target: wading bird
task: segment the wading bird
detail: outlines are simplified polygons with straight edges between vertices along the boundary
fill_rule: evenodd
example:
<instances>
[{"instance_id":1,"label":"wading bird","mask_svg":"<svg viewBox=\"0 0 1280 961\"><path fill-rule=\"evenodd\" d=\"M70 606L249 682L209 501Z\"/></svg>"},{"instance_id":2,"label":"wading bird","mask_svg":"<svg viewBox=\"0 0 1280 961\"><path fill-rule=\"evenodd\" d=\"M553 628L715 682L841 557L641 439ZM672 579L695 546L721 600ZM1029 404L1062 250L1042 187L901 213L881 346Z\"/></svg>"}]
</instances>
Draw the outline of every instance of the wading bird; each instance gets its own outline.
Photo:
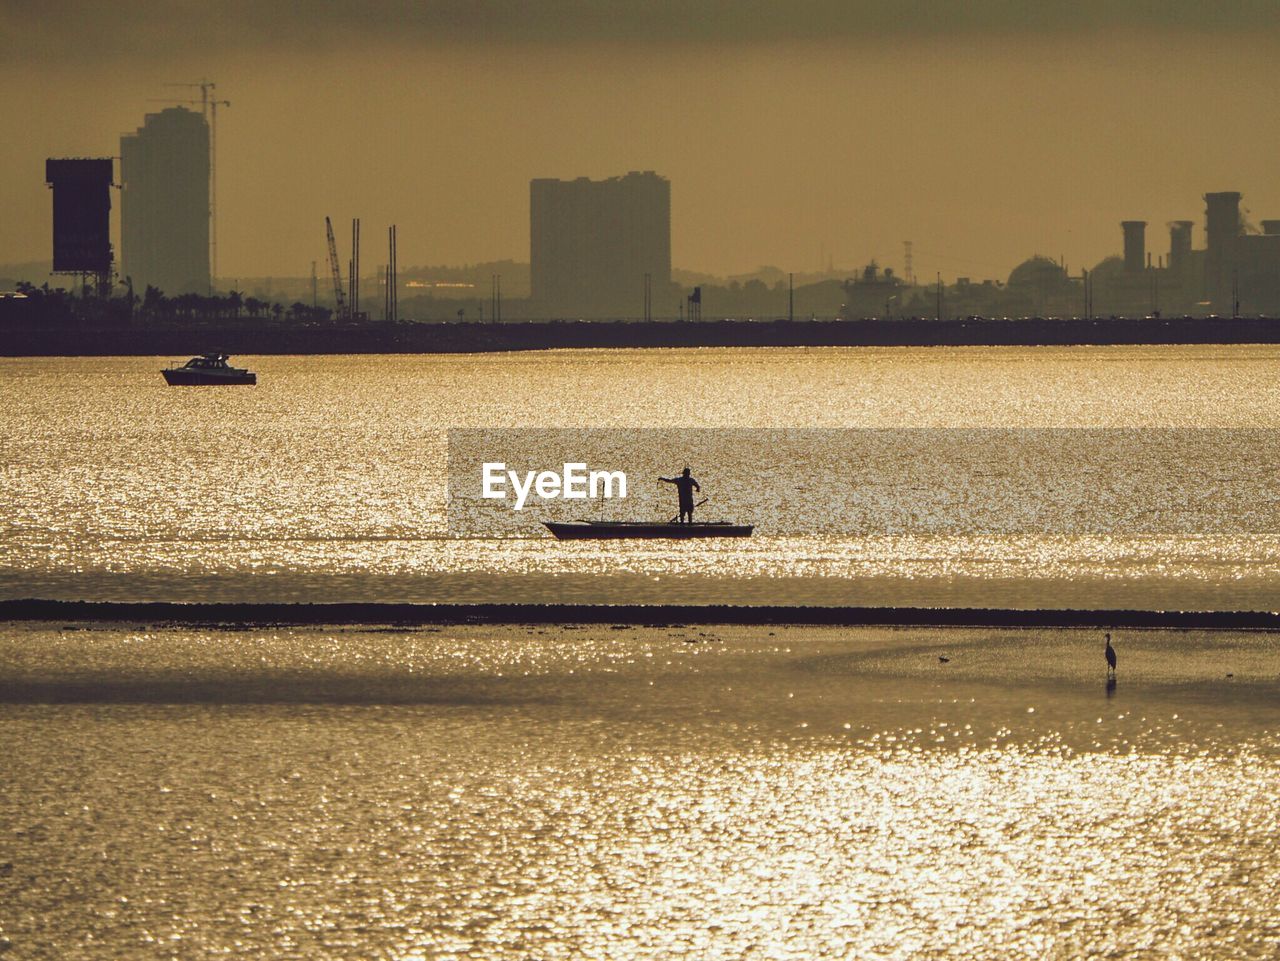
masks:
<instances>
[{"instance_id":1,"label":"wading bird","mask_svg":"<svg viewBox=\"0 0 1280 961\"><path fill-rule=\"evenodd\" d=\"M1105 637L1106 644L1105 649L1105 656L1108 667L1108 673L1115 674L1117 663L1117 655L1111 643L1111 634L1106 632Z\"/></svg>"}]
</instances>

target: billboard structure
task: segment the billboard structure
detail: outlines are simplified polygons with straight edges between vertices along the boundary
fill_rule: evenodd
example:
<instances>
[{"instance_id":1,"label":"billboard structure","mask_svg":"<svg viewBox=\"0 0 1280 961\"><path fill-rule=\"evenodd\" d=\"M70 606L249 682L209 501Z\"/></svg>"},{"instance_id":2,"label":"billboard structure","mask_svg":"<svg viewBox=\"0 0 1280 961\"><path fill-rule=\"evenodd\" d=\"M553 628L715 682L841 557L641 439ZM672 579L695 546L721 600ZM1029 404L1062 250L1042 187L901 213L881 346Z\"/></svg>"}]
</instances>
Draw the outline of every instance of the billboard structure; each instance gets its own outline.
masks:
<instances>
[{"instance_id":1,"label":"billboard structure","mask_svg":"<svg viewBox=\"0 0 1280 961\"><path fill-rule=\"evenodd\" d=\"M46 183L53 189L53 272L97 275L100 288L109 284L112 267L112 250L110 242L110 189L113 183L113 162L112 158L96 159L51 159L46 159Z\"/></svg>"}]
</instances>

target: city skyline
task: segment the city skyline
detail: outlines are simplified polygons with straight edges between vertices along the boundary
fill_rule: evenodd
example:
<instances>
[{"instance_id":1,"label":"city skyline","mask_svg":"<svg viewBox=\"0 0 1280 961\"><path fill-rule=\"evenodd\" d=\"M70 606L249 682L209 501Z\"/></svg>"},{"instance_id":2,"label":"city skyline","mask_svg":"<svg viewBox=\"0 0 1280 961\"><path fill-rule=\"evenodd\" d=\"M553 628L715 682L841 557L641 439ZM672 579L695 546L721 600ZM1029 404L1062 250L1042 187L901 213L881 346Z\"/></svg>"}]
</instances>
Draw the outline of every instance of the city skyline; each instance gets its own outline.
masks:
<instances>
[{"instance_id":1,"label":"city skyline","mask_svg":"<svg viewBox=\"0 0 1280 961\"><path fill-rule=\"evenodd\" d=\"M836 264L897 263L910 238L918 275L1003 277L1034 251L1084 267L1117 250L1115 220L1200 220L1202 193L1243 188L1253 223L1280 210L1280 188L1267 162L1280 146L1280 124L1271 112L1267 71L1280 47L1280 30L1258 5L1237 5L1210 22L1179 3L1142 21L1107 4L1087 4L1074 24L1041 12L1020 23L986 5L930 30L909 9L897 26L872 16L866 29L826 7L831 36L816 40L809 18L773 38L741 28L715 36L709 13L679 42L640 13L631 39L605 28L510 27L499 42L481 47L464 23L428 40L419 24L438 8L431 6L396 38L374 15L355 18L340 45L330 17L303 29L270 4L251 21L277 25L233 44L194 13L131 17L106 32L164 30L173 42L146 57L79 47L71 12L26 18L11 9L0 17L32 39L0 71L32 90L22 105L3 108L7 127L24 132L0 150L0 173L10 185L0 200L0 264L44 260L50 247L48 198L38 171L46 156L102 156L163 99L187 97L164 84L209 76L233 105L219 117L220 276L303 276L324 254L323 217L400 226L402 264L467 263L527 257L527 182L537 178L609 177L633 169L657 169L672 181L672 266L729 277L767 264L802 272Z\"/></svg>"},{"instance_id":2,"label":"city skyline","mask_svg":"<svg viewBox=\"0 0 1280 961\"><path fill-rule=\"evenodd\" d=\"M490 312L500 318L504 273L508 304L515 307L514 319L563 316L605 318L683 316L682 299L702 287L718 291L712 302L727 315L782 315L777 294L799 289L812 313L841 317L941 316L944 285L950 316L1193 316L1250 314L1276 316L1280 308L1280 218L1248 223L1239 191L1204 193L1204 246L1195 245L1196 220L1167 220L1167 251L1147 241L1147 221L1121 220L1122 254L1108 253L1092 266L1070 273L1064 260L1035 253L1018 264L1005 279L959 276L945 283L913 273L910 242L904 245L905 270L872 260L858 269L832 268L796 273L765 265L748 274L724 278L672 268L670 257L670 182L657 172L633 172L599 181L538 179L530 182L530 261L505 260L471 265L406 265L404 291L431 315L414 319L439 319L431 298L459 301L485 315L481 287L488 284ZM120 285L170 294L222 292L284 302L309 300L334 306L329 296L319 297L318 277L264 277L209 286L208 129L197 114L179 106L148 116L145 128L122 140L134 170L128 190L124 263L117 276ZM75 221L65 220L54 244L56 271L99 274L98 285L109 284L110 271L86 265L111 262L103 230L111 204L89 201L71 185L84 174L46 174L55 190L54 221L75 211ZM111 177L111 160L49 159L48 171L93 170L105 197ZM31 281L43 268L0 265L0 284L15 283L2 272ZM165 163L139 164L144 129ZM159 271L183 277L197 263L204 279L165 284ZM376 264L359 275L381 287L385 268ZM94 253L88 254L86 230L99 232ZM78 267L64 257L72 248L83 249ZM349 281L354 282L357 261L348 261ZM637 293L645 303L636 313Z\"/></svg>"}]
</instances>

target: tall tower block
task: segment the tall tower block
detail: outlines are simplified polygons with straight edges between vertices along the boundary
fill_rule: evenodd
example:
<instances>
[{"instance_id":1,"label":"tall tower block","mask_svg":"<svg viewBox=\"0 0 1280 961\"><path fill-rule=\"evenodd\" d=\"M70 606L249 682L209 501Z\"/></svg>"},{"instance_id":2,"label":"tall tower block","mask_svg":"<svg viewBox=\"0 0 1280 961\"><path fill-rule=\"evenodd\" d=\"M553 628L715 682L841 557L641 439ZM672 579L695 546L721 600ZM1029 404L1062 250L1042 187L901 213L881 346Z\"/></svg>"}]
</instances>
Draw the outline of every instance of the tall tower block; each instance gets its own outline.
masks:
<instances>
[{"instance_id":1,"label":"tall tower block","mask_svg":"<svg viewBox=\"0 0 1280 961\"><path fill-rule=\"evenodd\" d=\"M639 316L649 290L661 297L668 295L671 282L670 181L650 170L596 182L583 177L575 180L537 179L530 182L530 247L532 296L538 308L552 316L591 317Z\"/></svg>"},{"instance_id":2,"label":"tall tower block","mask_svg":"<svg viewBox=\"0 0 1280 961\"><path fill-rule=\"evenodd\" d=\"M152 285L171 296L183 293L210 293L210 130L202 114L179 107L172 107L147 116L142 127L121 139L121 274L131 277L136 291Z\"/></svg>"}]
</instances>

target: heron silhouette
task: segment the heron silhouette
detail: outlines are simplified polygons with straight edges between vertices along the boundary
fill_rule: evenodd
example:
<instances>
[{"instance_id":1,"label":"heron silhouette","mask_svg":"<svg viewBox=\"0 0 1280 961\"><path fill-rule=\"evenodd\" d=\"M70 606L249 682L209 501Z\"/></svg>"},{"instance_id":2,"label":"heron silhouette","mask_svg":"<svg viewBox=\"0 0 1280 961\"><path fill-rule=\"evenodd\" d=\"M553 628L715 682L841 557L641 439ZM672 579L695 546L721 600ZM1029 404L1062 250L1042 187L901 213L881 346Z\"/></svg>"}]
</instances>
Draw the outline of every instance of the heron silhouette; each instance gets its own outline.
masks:
<instances>
[{"instance_id":1,"label":"heron silhouette","mask_svg":"<svg viewBox=\"0 0 1280 961\"><path fill-rule=\"evenodd\" d=\"M1105 656L1108 667L1108 674L1115 675L1117 664L1117 657L1116 652L1111 643L1111 634L1106 632L1105 637L1106 644L1105 649Z\"/></svg>"}]
</instances>

